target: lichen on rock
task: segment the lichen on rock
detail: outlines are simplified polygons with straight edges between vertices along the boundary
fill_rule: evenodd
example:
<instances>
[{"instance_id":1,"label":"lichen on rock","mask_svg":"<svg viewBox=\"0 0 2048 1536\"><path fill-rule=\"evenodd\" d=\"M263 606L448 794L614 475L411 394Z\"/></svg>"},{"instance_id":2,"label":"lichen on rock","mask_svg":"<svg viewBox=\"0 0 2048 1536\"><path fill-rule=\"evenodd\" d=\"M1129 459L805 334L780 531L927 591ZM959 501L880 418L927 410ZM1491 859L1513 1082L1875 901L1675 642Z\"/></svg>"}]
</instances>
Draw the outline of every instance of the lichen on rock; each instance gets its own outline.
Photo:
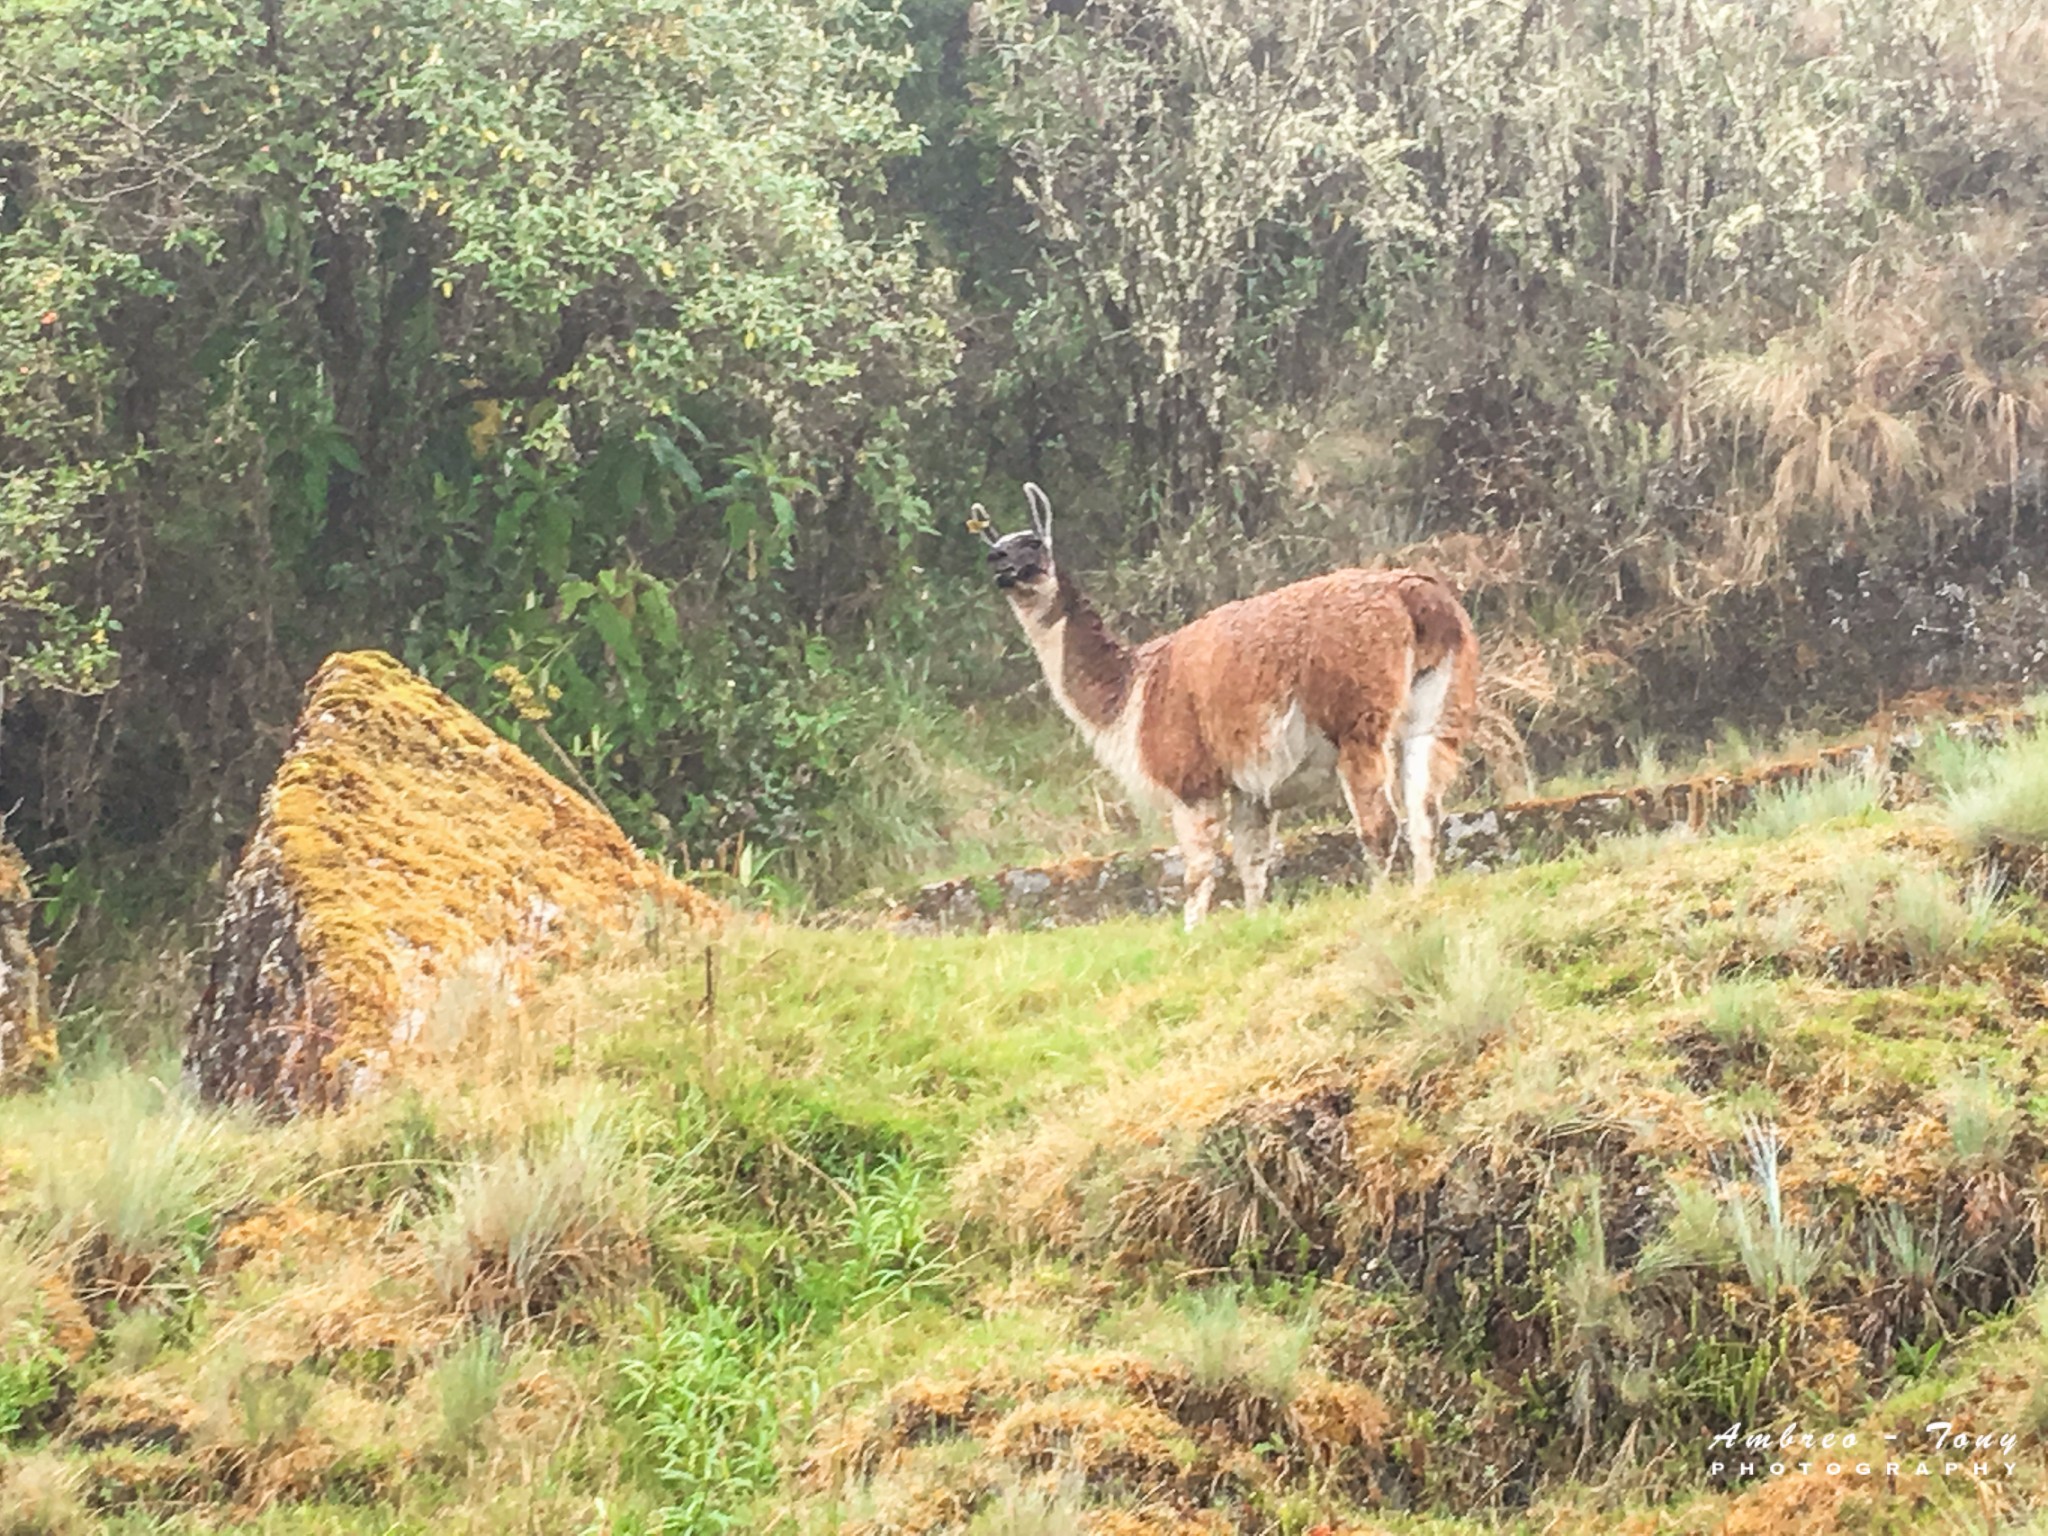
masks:
<instances>
[{"instance_id":1,"label":"lichen on rock","mask_svg":"<svg viewBox=\"0 0 2048 1536\"><path fill-rule=\"evenodd\" d=\"M188 1029L185 1072L209 1102L245 1102L285 1115L340 1104L376 1082L413 1051L444 982L487 972L515 998L545 962L574 961L599 934L621 935L664 918L715 924L722 909L642 856L606 813L560 783L461 706L382 652L330 656L313 678L293 737L228 893L207 987Z\"/></svg>"},{"instance_id":2,"label":"lichen on rock","mask_svg":"<svg viewBox=\"0 0 2048 1536\"><path fill-rule=\"evenodd\" d=\"M53 1017L49 1008L40 961L29 939L33 904L25 862L4 836L0 836L0 1092L33 1083L57 1062L58 1050Z\"/></svg>"}]
</instances>

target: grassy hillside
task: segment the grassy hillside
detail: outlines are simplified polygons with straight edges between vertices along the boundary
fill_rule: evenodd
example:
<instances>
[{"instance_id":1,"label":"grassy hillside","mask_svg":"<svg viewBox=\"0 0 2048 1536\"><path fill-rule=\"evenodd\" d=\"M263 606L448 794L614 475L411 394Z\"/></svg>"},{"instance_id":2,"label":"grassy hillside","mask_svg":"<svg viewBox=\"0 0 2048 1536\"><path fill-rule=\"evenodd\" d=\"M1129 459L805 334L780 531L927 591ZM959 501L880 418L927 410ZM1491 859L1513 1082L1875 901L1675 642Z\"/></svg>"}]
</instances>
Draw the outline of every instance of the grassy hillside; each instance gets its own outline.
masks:
<instances>
[{"instance_id":1,"label":"grassy hillside","mask_svg":"<svg viewBox=\"0 0 2048 1536\"><path fill-rule=\"evenodd\" d=\"M463 1049L379 1102L282 1128L201 1112L179 1095L171 1057L103 1052L39 1094L0 1103L0 1533L112 1530L1012 1533L1965 1529L2048 1510L2048 1297L2036 1291L2048 1118L2039 1065L2048 1037L2048 914L2028 883L2048 827L2048 748L1930 761L1946 799L1894 814L1853 779L1777 798L1725 835L1615 843L1587 856L1409 892L1339 893L1185 936L1168 920L944 940L752 923L703 951L615 955L518 1006L480 986L451 990L431 1028ZM1853 1429L1903 1472L1710 1476L1715 1432ZM1932 1419L1994 1439L1961 1455L1924 1439Z\"/></svg>"}]
</instances>

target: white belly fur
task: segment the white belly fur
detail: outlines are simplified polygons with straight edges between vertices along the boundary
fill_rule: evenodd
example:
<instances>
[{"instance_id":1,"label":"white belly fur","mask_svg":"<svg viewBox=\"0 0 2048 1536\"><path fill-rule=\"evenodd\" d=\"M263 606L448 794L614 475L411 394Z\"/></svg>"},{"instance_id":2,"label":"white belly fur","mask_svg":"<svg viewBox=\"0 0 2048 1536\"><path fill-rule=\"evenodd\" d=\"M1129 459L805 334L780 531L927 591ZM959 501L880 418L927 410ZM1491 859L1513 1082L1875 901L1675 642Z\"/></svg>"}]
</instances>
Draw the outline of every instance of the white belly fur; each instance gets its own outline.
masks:
<instances>
[{"instance_id":1,"label":"white belly fur","mask_svg":"<svg viewBox=\"0 0 2048 1536\"><path fill-rule=\"evenodd\" d=\"M1309 725L1298 702L1293 702L1272 721L1260 749L1231 773L1232 785L1242 794L1280 809L1304 804L1331 788L1337 756L1336 743Z\"/></svg>"}]
</instances>

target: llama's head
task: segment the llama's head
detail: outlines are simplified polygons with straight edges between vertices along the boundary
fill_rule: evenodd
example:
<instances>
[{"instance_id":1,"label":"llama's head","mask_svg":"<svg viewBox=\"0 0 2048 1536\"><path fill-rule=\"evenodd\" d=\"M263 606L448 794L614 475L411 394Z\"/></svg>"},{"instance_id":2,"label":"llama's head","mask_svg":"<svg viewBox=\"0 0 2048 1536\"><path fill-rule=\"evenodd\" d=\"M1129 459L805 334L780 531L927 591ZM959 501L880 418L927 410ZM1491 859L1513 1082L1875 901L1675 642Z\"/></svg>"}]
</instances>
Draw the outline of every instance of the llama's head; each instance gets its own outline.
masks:
<instances>
[{"instance_id":1,"label":"llama's head","mask_svg":"<svg viewBox=\"0 0 2048 1536\"><path fill-rule=\"evenodd\" d=\"M1051 535L1049 499L1038 485L1029 482L1024 486L1032 527L1001 536L995 534L980 503L973 506L968 527L980 534L988 546L987 563L997 585L1021 613L1034 613L1051 606L1058 593Z\"/></svg>"}]
</instances>

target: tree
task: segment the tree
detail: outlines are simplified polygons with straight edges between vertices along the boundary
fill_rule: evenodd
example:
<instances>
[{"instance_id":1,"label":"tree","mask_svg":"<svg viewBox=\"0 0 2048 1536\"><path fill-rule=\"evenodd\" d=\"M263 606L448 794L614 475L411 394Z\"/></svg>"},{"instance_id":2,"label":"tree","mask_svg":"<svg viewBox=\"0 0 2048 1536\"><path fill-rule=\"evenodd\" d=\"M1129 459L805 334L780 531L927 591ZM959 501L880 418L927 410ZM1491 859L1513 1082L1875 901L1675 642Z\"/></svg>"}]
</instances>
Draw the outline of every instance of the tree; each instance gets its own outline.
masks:
<instances>
[{"instance_id":1,"label":"tree","mask_svg":"<svg viewBox=\"0 0 2048 1536\"><path fill-rule=\"evenodd\" d=\"M8 527L33 571L99 546L72 610L43 586L4 599L77 647L110 604L126 627L119 715L133 731L173 744L175 770L246 805L265 775L300 681L326 648L406 637L411 658L522 733L542 728L492 680L509 664L554 710L555 734L623 811L693 815L714 830L740 789L700 690L733 657L722 610L744 588L764 615L761 655L804 644L805 618L864 580L868 554L924 515L900 476L903 407L926 393L949 359L943 280L865 202L887 161L917 143L890 100L907 62L894 14L850 0L573 0L541 9L508 0L254 0L245 4L59 0L12 16L0 37L0 157L5 157L8 344L33 349L28 377L8 379ZM42 774L48 815L77 832L92 819L115 733L56 702L32 735L79 748ZM56 313L50 335L21 335L20 315ZM196 803L158 783L155 803Z\"/></svg>"},{"instance_id":2,"label":"tree","mask_svg":"<svg viewBox=\"0 0 2048 1536\"><path fill-rule=\"evenodd\" d=\"M1229 436L1256 403L1260 377L1274 373L1327 284L1359 273L1360 261L1422 233L1422 209L1402 158L1406 143L1383 100L1358 78L1366 41L1352 13L1328 0L1111 0L1073 12L1013 4L995 11L991 39L1001 61L1001 107L1020 192L1033 210L1067 324L1100 346L1126 440L1127 472L1159 527L1180 532L1221 505L1233 507L1247 530L1255 520L1256 492L1227 480ZM1264 347L1275 354L1262 369L1250 354Z\"/></svg>"}]
</instances>

